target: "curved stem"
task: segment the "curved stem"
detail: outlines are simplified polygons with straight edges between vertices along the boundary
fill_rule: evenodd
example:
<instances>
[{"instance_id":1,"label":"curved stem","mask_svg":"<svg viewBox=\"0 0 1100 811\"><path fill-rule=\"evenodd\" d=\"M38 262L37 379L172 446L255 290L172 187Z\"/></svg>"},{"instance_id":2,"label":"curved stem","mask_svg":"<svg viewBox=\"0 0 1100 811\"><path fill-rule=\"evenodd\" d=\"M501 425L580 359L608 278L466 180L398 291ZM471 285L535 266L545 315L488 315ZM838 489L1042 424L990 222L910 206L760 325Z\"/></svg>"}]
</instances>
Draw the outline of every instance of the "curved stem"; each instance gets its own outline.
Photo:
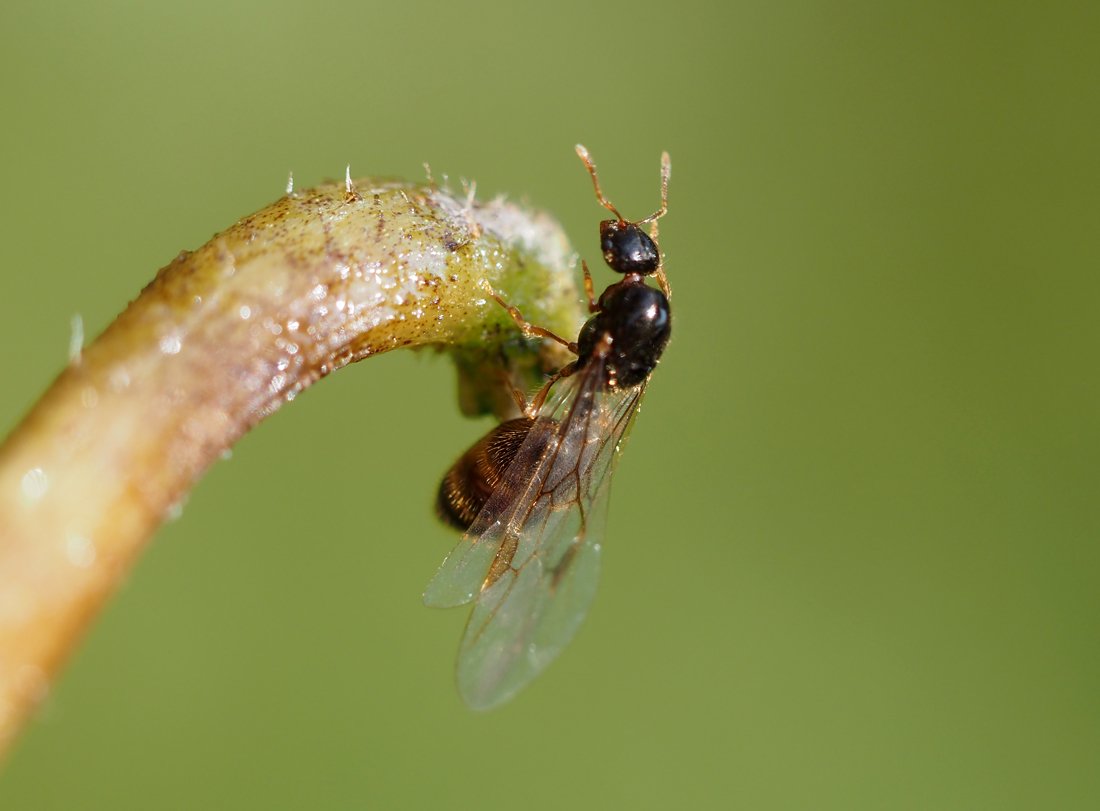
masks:
<instances>
[{"instance_id":1,"label":"curved stem","mask_svg":"<svg viewBox=\"0 0 1100 811\"><path fill-rule=\"evenodd\" d=\"M498 361L516 333L506 313L491 301L484 282L502 291L540 323L565 334L575 334L580 315L568 247L554 220L502 202L480 205L433 188L364 180L325 186L288 195L171 262L101 336L69 365L0 449L0 754L12 738L87 624L151 536L202 473L247 430L312 383L348 363L397 347L436 344L455 349L461 368L477 370L480 357ZM487 397L479 381L467 381L466 409L512 399ZM519 365L523 350L508 350Z\"/></svg>"}]
</instances>

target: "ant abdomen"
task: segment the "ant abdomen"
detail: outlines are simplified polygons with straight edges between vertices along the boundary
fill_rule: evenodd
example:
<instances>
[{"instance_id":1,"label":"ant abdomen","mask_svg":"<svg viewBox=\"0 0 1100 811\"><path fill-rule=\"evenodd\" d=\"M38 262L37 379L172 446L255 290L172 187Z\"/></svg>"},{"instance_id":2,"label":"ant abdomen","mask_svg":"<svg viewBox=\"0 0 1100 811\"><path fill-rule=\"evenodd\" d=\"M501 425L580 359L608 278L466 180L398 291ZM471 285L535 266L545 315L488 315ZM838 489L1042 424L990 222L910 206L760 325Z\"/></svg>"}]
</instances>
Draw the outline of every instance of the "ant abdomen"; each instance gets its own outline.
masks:
<instances>
[{"instance_id":1,"label":"ant abdomen","mask_svg":"<svg viewBox=\"0 0 1100 811\"><path fill-rule=\"evenodd\" d=\"M553 434L551 429L556 423L550 420L522 417L503 422L469 448L452 466L443 477L437 494L436 513L446 523L462 531L467 530L480 512L488 498L500 489L507 494L509 486L516 485L504 476L528 436L542 437L542 445L531 451L537 454ZM541 426L532 433L537 422Z\"/></svg>"}]
</instances>

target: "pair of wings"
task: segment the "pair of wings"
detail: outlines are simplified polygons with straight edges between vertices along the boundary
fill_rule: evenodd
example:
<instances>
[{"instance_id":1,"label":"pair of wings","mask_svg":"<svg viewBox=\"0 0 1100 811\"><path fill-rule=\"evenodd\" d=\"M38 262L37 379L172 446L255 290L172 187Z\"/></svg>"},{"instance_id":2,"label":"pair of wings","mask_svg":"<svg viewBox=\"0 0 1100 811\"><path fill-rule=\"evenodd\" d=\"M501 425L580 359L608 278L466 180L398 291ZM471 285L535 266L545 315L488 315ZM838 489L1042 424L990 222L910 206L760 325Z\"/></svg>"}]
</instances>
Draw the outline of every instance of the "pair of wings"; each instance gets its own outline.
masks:
<instances>
[{"instance_id":1,"label":"pair of wings","mask_svg":"<svg viewBox=\"0 0 1100 811\"><path fill-rule=\"evenodd\" d=\"M457 663L457 682L460 694L471 708L488 709L509 699L548 665L574 636L593 598L599 573L600 541L605 523L612 470L647 383L628 389L605 389L605 359L594 355L582 369L558 383L503 477L511 486L498 486L430 583L424 594L425 605L448 608L476 600L461 643Z\"/></svg>"}]
</instances>

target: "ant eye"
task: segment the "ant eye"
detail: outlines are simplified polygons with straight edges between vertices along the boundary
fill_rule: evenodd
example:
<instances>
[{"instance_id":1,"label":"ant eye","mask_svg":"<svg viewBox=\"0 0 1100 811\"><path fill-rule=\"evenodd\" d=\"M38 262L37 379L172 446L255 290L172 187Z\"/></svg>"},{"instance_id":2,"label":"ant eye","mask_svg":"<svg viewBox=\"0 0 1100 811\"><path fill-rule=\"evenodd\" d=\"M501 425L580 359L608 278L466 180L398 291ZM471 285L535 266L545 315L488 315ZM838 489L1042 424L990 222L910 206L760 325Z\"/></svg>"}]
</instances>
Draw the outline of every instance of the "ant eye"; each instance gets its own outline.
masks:
<instances>
[{"instance_id":1,"label":"ant eye","mask_svg":"<svg viewBox=\"0 0 1100 811\"><path fill-rule=\"evenodd\" d=\"M601 223L601 245L605 260L612 269L621 273L633 273L648 274L657 270L660 263L659 251L655 243L643 229L634 223L624 223L611 220Z\"/></svg>"}]
</instances>

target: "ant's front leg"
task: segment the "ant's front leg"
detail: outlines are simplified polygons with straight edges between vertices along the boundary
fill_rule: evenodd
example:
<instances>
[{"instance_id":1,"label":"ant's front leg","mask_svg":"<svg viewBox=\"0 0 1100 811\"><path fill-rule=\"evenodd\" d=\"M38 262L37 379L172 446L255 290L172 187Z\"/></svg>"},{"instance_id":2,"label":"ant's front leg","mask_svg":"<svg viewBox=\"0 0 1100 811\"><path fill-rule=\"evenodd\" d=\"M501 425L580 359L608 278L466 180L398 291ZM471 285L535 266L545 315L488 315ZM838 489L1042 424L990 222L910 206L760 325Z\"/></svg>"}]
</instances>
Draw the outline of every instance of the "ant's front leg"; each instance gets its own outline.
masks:
<instances>
[{"instance_id":1,"label":"ant's front leg","mask_svg":"<svg viewBox=\"0 0 1100 811\"><path fill-rule=\"evenodd\" d=\"M588 267L586 261L582 259L582 266L584 278L584 285L590 313L595 313L599 311L599 306L596 298L595 298L593 281Z\"/></svg>"},{"instance_id":2,"label":"ant's front leg","mask_svg":"<svg viewBox=\"0 0 1100 811\"><path fill-rule=\"evenodd\" d=\"M546 400L553 385L558 381L573 374L577 367L577 361L573 361L560 369L550 377L530 402L526 403L523 393L510 384L513 397L525 416L533 419L537 416ZM523 317L519 309L509 304L489 288L491 297L506 310L524 334L529 337L538 337L553 340L564 346L575 355L579 354L577 343L566 340L549 330L532 324ZM589 292L590 305L594 305L591 294L591 280L585 265L587 283L586 288Z\"/></svg>"},{"instance_id":3,"label":"ant's front leg","mask_svg":"<svg viewBox=\"0 0 1100 811\"><path fill-rule=\"evenodd\" d=\"M568 341L549 330L532 324L525 319L517 308L509 304L490 289L490 296L506 310L520 329L526 336L543 338L555 341L566 347L574 355L578 354L578 345L574 342Z\"/></svg>"},{"instance_id":4,"label":"ant's front leg","mask_svg":"<svg viewBox=\"0 0 1100 811\"><path fill-rule=\"evenodd\" d=\"M663 255L660 251L659 242L658 223L655 218L650 225L650 238L657 247L659 258L658 269L653 273L658 283L667 300L671 300L672 292L664 270L664 260ZM667 177L665 177L665 193L667 196ZM667 153L664 156L667 162Z\"/></svg>"}]
</instances>

